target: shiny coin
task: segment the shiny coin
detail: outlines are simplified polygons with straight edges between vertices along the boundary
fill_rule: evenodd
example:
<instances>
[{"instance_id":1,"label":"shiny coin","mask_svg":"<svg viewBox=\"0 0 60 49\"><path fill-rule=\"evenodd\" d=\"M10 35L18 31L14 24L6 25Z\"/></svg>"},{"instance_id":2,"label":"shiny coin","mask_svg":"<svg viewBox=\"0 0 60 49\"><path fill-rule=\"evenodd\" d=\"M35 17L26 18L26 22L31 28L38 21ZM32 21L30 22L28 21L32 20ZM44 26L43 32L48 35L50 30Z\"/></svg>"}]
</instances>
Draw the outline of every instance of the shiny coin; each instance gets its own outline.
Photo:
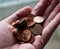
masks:
<instances>
[{"instance_id":1,"label":"shiny coin","mask_svg":"<svg viewBox=\"0 0 60 49\"><path fill-rule=\"evenodd\" d=\"M28 15L30 16L25 17L25 21L27 22L27 26L30 27L34 25L35 23L33 20L34 17L36 17L32 14Z\"/></svg>"},{"instance_id":2,"label":"shiny coin","mask_svg":"<svg viewBox=\"0 0 60 49\"><path fill-rule=\"evenodd\" d=\"M44 18L40 16L35 16L37 17L34 17L33 21L36 23L42 23L44 20Z\"/></svg>"},{"instance_id":3,"label":"shiny coin","mask_svg":"<svg viewBox=\"0 0 60 49\"><path fill-rule=\"evenodd\" d=\"M19 20L18 20L14 22L13 21L12 25L15 26L19 23Z\"/></svg>"},{"instance_id":4,"label":"shiny coin","mask_svg":"<svg viewBox=\"0 0 60 49\"><path fill-rule=\"evenodd\" d=\"M34 25L36 23L33 21L28 21L27 24L28 27L30 27Z\"/></svg>"},{"instance_id":5,"label":"shiny coin","mask_svg":"<svg viewBox=\"0 0 60 49\"><path fill-rule=\"evenodd\" d=\"M31 31L29 29L25 29L22 34L22 41L25 41L26 42L27 40L28 42L31 37Z\"/></svg>"},{"instance_id":6,"label":"shiny coin","mask_svg":"<svg viewBox=\"0 0 60 49\"><path fill-rule=\"evenodd\" d=\"M30 29L34 35L41 35L43 28L40 24L35 24L34 26L30 28Z\"/></svg>"},{"instance_id":7,"label":"shiny coin","mask_svg":"<svg viewBox=\"0 0 60 49\"><path fill-rule=\"evenodd\" d=\"M35 17L31 15L27 17L25 17L25 21L27 22L27 26L30 27L34 25L36 23L33 21L33 17Z\"/></svg>"}]
</instances>

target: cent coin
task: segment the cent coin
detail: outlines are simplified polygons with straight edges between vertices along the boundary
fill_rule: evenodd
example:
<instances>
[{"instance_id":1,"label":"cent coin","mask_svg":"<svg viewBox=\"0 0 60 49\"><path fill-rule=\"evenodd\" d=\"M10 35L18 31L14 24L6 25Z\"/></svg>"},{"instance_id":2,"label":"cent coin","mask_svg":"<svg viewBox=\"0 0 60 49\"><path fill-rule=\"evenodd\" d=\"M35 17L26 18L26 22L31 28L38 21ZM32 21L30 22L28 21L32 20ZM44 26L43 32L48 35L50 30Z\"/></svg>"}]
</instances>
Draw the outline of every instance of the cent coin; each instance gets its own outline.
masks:
<instances>
[{"instance_id":1,"label":"cent coin","mask_svg":"<svg viewBox=\"0 0 60 49\"><path fill-rule=\"evenodd\" d=\"M45 19L41 16L38 16L34 17L33 21L36 23L42 23L44 20Z\"/></svg>"},{"instance_id":2,"label":"cent coin","mask_svg":"<svg viewBox=\"0 0 60 49\"><path fill-rule=\"evenodd\" d=\"M40 24L35 24L34 26L30 28L30 29L34 35L41 35L43 28Z\"/></svg>"},{"instance_id":3,"label":"cent coin","mask_svg":"<svg viewBox=\"0 0 60 49\"><path fill-rule=\"evenodd\" d=\"M35 40L35 38L34 34L32 34L30 40L27 42L32 44Z\"/></svg>"},{"instance_id":4,"label":"cent coin","mask_svg":"<svg viewBox=\"0 0 60 49\"><path fill-rule=\"evenodd\" d=\"M25 29L22 33L22 41L25 41L26 42L27 40L28 42L31 37L31 31L29 29Z\"/></svg>"},{"instance_id":5,"label":"cent coin","mask_svg":"<svg viewBox=\"0 0 60 49\"><path fill-rule=\"evenodd\" d=\"M34 25L36 23L34 22L32 17L25 17L25 21L27 22L27 26L30 27Z\"/></svg>"}]
</instances>

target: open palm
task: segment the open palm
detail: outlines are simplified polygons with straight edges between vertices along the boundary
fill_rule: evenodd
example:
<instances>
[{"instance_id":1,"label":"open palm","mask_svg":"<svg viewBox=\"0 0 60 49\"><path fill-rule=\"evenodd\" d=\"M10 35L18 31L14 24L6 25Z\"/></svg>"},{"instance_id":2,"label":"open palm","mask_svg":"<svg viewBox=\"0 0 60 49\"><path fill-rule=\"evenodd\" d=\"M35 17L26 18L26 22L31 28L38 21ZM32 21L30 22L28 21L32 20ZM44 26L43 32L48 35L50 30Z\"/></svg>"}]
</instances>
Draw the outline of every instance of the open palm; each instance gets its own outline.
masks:
<instances>
[{"instance_id":1,"label":"open palm","mask_svg":"<svg viewBox=\"0 0 60 49\"><path fill-rule=\"evenodd\" d=\"M12 30L12 29L15 27L10 24L15 21L16 21L16 20L21 18L22 17L29 15L31 12L31 8L28 6L23 8L19 10L9 17L1 21L0 22L0 29L1 27L0 32L0 49L43 49L46 44L50 38L53 33L53 31L57 28L60 23L60 12L59 14L60 10L60 5L59 0L40 0L40 2L36 5L32 11L32 14L37 15L43 16L45 19L45 21L43 25L44 29L43 29L41 37L40 35L37 35L35 38L35 40L33 44L28 43L24 44L20 44L16 43L16 41L13 35Z\"/></svg>"}]
</instances>

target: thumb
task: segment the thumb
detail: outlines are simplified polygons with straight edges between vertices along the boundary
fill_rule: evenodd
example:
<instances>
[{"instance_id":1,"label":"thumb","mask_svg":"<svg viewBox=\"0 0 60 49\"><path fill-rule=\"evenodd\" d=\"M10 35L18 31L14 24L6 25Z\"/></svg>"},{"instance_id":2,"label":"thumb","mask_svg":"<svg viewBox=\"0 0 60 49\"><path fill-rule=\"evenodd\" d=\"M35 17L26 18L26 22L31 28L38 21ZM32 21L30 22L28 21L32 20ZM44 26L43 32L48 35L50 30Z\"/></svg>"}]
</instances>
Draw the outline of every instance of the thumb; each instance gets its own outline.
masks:
<instances>
[{"instance_id":1,"label":"thumb","mask_svg":"<svg viewBox=\"0 0 60 49\"><path fill-rule=\"evenodd\" d=\"M28 44L21 44L19 48L17 49L35 49L35 48L32 44L26 43Z\"/></svg>"}]
</instances>

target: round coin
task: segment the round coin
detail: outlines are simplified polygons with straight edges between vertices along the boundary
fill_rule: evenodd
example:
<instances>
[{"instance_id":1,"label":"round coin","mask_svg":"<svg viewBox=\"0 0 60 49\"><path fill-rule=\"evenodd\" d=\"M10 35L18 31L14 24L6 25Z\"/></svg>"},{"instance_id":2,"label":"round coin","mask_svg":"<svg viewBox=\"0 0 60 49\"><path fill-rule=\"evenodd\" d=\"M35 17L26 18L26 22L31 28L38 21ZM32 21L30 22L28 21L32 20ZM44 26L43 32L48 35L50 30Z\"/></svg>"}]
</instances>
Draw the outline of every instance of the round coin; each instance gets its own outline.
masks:
<instances>
[{"instance_id":1,"label":"round coin","mask_svg":"<svg viewBox=\"0 0 60 49\"><path fill-rule=\"evenodd\" d=\"M34 22L32 17L25 17L25 21L27 22L27 26L30 27L34 25L36 23Z\"/></svg>"},{"instance_id":2,"label":"round coin","mask_svg":"<svg viewBox=\"0 0 60 49\"><path fill-rule=\"evenodd\" d=\"M28 42L31 37L31 31L29 29L25 29L22 33L22 41L26 42L27 40Z\"/></svg>"},{"instance_id":3,"label":"round coin","mask_svg":"<svg viewBox=\"0 0 60 49\"><path fill-rule=\"evenodd\" d=\"M35 24L34 26L30 28L31 32L35 35L41 35L43 28L40 24Z\"/></svg>"},{"instance_id":4,"label":"round coin","mask_svg":"<svg viewBox=\"0 0 60 49\"><path fill-rule=\"evenodd\" d=\"M32 44L35 40L35 37L32 33L30 40L27 42Z\"/></svg>"},{"instance_id":5,"label":"round coin","mask_svg":"<svg viewBox=\"0 0 60 49\"><path fill-rule=\"evenodd\" d=\"M36 23L33 21L28 21L27 24L28 27L30 27L34 25Z\"/></svg>"},{"instance_id":6,"label":"round coin","mask_svg":"<svg viewBox=\"0 0 60 49\"><path fill-rule=\"evenodd\" d=\"M44 18L40 16L35 16L37 17L34 17L33 21L36 23L42 23L44 20Z\"/></svg>"}]
</instances>

